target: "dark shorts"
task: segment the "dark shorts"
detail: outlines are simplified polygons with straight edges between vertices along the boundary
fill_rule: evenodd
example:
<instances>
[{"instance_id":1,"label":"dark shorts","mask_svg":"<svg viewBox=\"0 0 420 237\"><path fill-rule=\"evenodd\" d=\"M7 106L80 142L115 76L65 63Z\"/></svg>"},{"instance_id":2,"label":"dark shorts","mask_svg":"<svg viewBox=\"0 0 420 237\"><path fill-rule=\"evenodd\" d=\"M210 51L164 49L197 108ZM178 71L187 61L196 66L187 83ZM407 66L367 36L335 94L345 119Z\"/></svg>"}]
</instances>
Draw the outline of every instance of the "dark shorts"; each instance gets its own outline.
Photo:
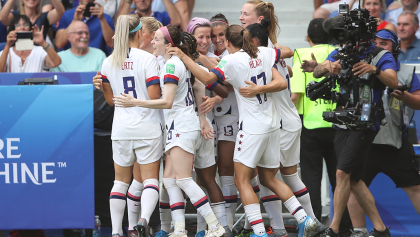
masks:
<instances>
[{"instance_id":1,"label":"dark shorts","mask_svg":"<svg viewBox=\"0 0 420 237\"><path fill-rule=\"evenodd\" d=\"M407 187L415 185L420 185L420 177L419 172L415 168L413 161L414 151L413 146L408 139L403 139L402 145L400 149L387 145L382 145L374 144L371 146L370 155L367 161L365 169L363 173L363 179L367 186L369 186L378 173L382 172L393 180L397 188L403 187Z\"/></svg>"},{"instance_id":2,"label":"dark shorts","mask_svg":"<svg viewBox=\"0 0 420 237\"><path fill-rule=\"evenodd\" d=\"M351 174L351 180L358 182L362 177L364 164L369 154L369 150L375 137L378 132L370 129L357 131L351 130L337 129L336 134L334 140L334 148L336 153L337 159L337 169L341 170L348 174Z\"/></svg>"}]
</instances>

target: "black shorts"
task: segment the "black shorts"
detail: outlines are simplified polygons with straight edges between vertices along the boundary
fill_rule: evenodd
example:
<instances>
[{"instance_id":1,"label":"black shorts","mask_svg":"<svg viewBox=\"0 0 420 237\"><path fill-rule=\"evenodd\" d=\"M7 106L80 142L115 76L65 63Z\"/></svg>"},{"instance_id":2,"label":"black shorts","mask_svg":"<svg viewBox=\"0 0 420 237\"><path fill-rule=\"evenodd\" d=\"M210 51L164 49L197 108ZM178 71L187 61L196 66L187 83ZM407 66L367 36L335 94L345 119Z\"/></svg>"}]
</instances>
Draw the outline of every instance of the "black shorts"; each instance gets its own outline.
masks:
<instances>
[{"instance_id":1,"label":"black shorts","mask_svg":"<svg viewBox=\"0 0 420 237\"><path fill-rule=\"evenodd\" d=\"M351 174L351 180L358 182L362 177L364 164L369 154L369 150L375 137L378 132L370 129L364 130L351 130L337 129L336 134L334 140L334 148L336 153L337 159L337 169L341 170L348 174Z\"/></svg>"},{"instance_id":2,"label":"black shorts","mask_svg":"<svg viewBox=\"0 0 420 237\"><path fill-rule=\"evenodd\" d=\"M366 163L366 167L363 173L363 179L367 186L369 186L378 173L382 172L393 180L397 188L402 187L407 187L415 185L420 185L420 177L419 173L415 168L413 161L414 151L413 146L408 139L403 139L402 145L400 149L387 145L374 144L371 146L370 155Z\"/></svg>"}]
</instances>

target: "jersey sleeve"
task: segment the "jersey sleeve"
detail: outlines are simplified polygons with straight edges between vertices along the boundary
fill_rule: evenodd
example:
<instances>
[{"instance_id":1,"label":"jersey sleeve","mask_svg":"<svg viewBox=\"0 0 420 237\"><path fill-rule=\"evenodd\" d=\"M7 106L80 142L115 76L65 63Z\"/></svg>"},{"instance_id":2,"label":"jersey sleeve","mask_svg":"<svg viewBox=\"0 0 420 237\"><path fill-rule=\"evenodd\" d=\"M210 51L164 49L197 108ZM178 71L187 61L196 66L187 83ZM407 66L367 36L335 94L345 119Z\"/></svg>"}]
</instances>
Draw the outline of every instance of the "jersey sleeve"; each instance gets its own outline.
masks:
<instances>
[{"instance_id":1,"label":"jersey sleeve","mask_svg":"<svg viewBox=\"0 0 420 237\"><path fill-rule=\"evenodd\" d=\"M232 62L230 62L235 60L228 60L230 59L229 55L228 55L221 60L215 68L210 71L214 73L218 76L219 80L220 81L224 81L229 82L234 78L236 74L236 70L234 67Z\"/></svg>"},{"instance_id":2,"label":"jersey sleeve","mask_svg":"<svg viewBox=\"0 0 420 237\"><path fill-rule=\"evenodd\" d=\"M280 49L276 49L275 47L275 54L276 52L275 56L275 60L274 64L279 62L281 58L280 59L281 54L281 50Z\"/></svg>"},{"instance_id":3,"label":"jersey sleeve","mask_svg":"<svg viewBox=\"0 0 420 237\"><path fill-rule=\"evenodd\" d=\"M411 84L411 88L407 91L410 93L414 92L415 91L420 90L420 84L418 76L417 76L414 72L413 77Z\"/></svg>"},{"instance_id":4,"label":"jersey sleeve","mask_svg":"<svg viewBox=\"0 0 420 237\"><path fill-rule=\"evenodd\" d=\"M158 69L157 62L153 55L150 57L149 57L146 63L146 68L145 66L146 72L145 71L146 76L146 87L148 87L155 84L159 84L160 83Z\"/></svg>"},{"instance_id":5,"label":"jersey sleeve","mask_svg":"<svg viewBox=\"0 0 420 237\"><path fill-rule=\"evenodd\" d=\"M212 91L219 83L218 82L214 82L208 85L206 85L206 89L210 91Z\"/></svg>"},{"instance_id":6,"label":"jersey sleeve","mask_svg":"<svg viewBox=\"0 0 420 237\"><path fill-rule=\"evenodd\" d=\"M334 56L339 53L338 52L337 50L333 50L328 56L328 57L325 59L330 61L333 62L334 62L338 60L333 57Z\"/></svg>"},{"instance_id":7,"label":"jersey sleeve","mask_svg":"<svg viewBox=\"0 0 420 237\"><path fill-rule=\"evenodd\" d=\"M165 64L164 69L165 74L164 77L164 83L173 83L177 85L178 85L179 79L181 75L181 71L180 68L176 68L176 64L172 63L169 63Z\"/></svg>"},{"instance_id":8,"label":"jersey sleeve","mask_svg":"<svg viewBox=\"0 0 420 237\"><path fill-rule=\"evenodd\" d=\"M396 71L396 64L395 60L390 52L386 52L380 59L377 64L377 68L378 67L382 70L380 71L385 71L387 69L394 69L392 70Z\"/></svg>"},{"instance_id":9,"label":"jersey sleeve","mask_svg":"<svg viewBox=\"0 0 420 237\"><path fill-rule=\"evenodd\" d=\"M301 65L301 59L299 55L298 51L295 51L293 58L293 65L292 70L293 74L293 78L294 79L290 80L290 84L291 92L294 93L305 93L306 86L305 83L305 74L300 67Z\"/></svg>"}]
</instances>

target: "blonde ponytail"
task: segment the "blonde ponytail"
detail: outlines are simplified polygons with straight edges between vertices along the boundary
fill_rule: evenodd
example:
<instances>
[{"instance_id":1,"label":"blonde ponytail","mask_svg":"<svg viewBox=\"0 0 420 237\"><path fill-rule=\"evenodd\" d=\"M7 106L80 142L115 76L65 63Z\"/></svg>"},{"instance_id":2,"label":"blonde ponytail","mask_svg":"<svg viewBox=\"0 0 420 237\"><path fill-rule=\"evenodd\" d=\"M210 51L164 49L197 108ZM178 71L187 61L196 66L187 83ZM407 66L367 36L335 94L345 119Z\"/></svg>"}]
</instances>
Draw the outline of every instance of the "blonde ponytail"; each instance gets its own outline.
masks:
<instances>
[{"instance_id":1,"label":"blonde ponytail","mask_svg":"<svg viewBox=\"0 0 420 237\"><path fill-rule=\"evenodd\" d=\"M280 27L278 23L278 19L274 11L274 5L270 2L264 2L261 0L250 0L246 3L253 4L255 7L255 12L257 16L262 16L266 19L270 20L271 24L268 27L269 37L273 44L277 43L277 34L280 33Z\"/></svg>"},{"instance_id":2,"label":"blonde ponytail","mask_svg":"<svg viewBox=\"0 0 420 237\"><path fill-rule=\"evenodd\" d=\"M117 23L115 27L114 45L114 49L110 57L113 65L117 67L121 67L127 56L129 49L129 41L133 39L137 35L137 31L130 33L129 32L133 30L138 26L140 22L140 18L134 14L129 15L120 15L117 20Z\"/></svg>"}]
</instances>

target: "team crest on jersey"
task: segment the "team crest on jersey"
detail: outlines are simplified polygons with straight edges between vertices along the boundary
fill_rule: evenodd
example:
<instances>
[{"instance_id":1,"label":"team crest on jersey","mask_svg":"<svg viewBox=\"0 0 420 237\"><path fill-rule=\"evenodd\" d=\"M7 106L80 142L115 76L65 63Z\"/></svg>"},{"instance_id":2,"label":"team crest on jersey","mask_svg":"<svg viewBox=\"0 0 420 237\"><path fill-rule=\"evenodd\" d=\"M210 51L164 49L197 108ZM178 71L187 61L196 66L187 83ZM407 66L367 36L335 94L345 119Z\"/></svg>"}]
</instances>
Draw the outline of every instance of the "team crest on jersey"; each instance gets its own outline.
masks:
<instances>
[{"instance_id":1,"label":"team crest on jersey","mask_svg":"<svg viewBox=\"0 0 420 237\"><path fill-rule=\"evenodd\" d=\"M174 74L175 70L175 65L173 64L167 64L166 67L166 73Z\"/></svg>"},{"instance_id":2,"label":"team crest on jersey","mask_svg":"<svg viewBox=\"0 0 420 237\"><path fill-rule=\"evenodd\" d=\"M283 66L281 67L285 67L283 68L287 67L286 62L282 59L280 62L280 64Z\"/></svg>"},{"instance_id":3,"label":"team crest on jersey","mask_svg":"<svg viewBox=\"0 0 420 237\"><path fill-rule=\"evenodd\" d=\"M223 68L226 63L226 61L225 60L222 60L218 63L217 68L218 66L221 70Z\"/></svg>"}]
</instances>

